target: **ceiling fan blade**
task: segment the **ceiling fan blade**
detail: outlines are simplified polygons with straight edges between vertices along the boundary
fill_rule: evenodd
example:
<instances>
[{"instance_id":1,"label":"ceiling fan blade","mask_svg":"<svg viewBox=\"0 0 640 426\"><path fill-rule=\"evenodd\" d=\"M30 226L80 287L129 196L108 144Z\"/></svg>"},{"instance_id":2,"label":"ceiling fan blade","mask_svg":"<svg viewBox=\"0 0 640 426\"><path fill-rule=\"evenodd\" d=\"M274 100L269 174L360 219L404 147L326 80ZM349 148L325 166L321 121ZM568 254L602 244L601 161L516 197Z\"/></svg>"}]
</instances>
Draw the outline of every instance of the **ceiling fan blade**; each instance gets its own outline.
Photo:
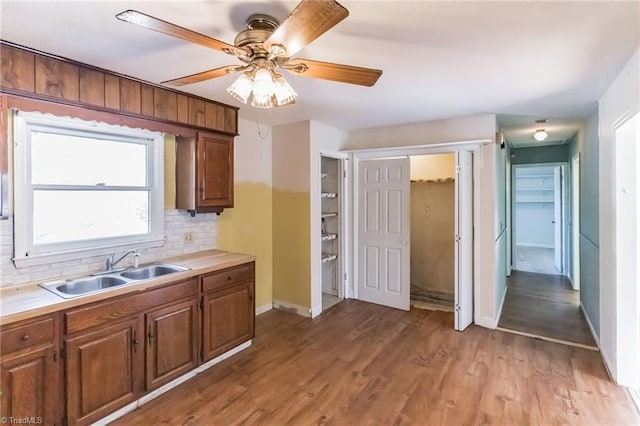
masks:
<instances>
[{"instance_id":1,"label":"ceiling fan blade","mask_svg":"<svg viewBox=\"0 0 640 426\"><path fill-rule=\"evenodd\" d=\"M203 81L228 75L230 73L238 71L247 67L237 66L226 66L194 74L178 78L162 82L160 83L175 86L182 86Z\"/></svg>"},{"instance_id":2,"label":"ceiling fan blade","mask_svg":"<svg viewBox=\"0 0 640 426\"><path fill-rule=\"evenodd\" d=\"M229 54L239 56L248 54L247 52L227 43L176 25L134 10L126 10L116 15L117 19L137 25L142 27L187 41Z\"/></svg>"},{"instance_id":3,"label":"ceiling fan blade","mask_svg":"<svg viewBox=\"0 0 640 426\"><path fill-rule=\"evenodd\" d=\"M279 25L273 34L263 43L266 50L279 56L291 57L300 50L348 16L348 10L334 0L302 0L283 23ZM287 50L284 52L279 52L276 48L282 46ZM277 46L273 50L272 46Z\"/></svg>"},{"instance_id":4,"label":"ceiling fan blade","mask_svg":"<svg viewBox=\"0 0 640 426\"><path fill-rule=\"evenodd\" d=\"M282 67L300 76L322 79L365 86L373 86L381 75L383 70L372 69L354 66L344 65L298 58L294 58Z\"/></svg>"}]
</instances>

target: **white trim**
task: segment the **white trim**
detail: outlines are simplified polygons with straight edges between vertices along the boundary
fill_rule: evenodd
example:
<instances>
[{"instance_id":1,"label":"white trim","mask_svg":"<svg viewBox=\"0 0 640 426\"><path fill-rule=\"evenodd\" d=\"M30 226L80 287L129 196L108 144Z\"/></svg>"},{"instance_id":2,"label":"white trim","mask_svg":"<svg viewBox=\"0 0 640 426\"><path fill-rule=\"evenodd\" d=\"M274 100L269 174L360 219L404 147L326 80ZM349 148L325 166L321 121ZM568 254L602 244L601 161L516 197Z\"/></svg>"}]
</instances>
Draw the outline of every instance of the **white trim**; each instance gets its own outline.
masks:
<instances>
[{"instance_id":1,"label":"white trim","mask_svg":"<svg viewBox=\"0 0 640 426\"><path fill-rule=\"evenodd\" d=\"M315 318L321 314L323 310L322 304L312 307L311 312L311 318Z\"/></svg>"},{"instance_id":2,"label":"white trim","mask_svg":"<svg viewBox=\"0 0 640 426\"><path fill-rule=\"evenodd\" d=\"M496 327L497 327L500 321L501 315L505 301L507 292L508 290L508 286L505 286L505 289L502 296L500 306L498 310L496 321Z\"/></svg>"},{"instance_id":3,"label":"white trim","mask_svg":"<svg viewBox=\"0 0 640 426\"><path fill-rule=\"evenodd\" d=\"M494 318L484 316L482 317L475 317L474 319L474 323L479 326L490 329L496 329L497 327L498 321Z\"/></svg>"},{"instance_id":4,"label":"white trim","mask_svg":"<svg viewBox=\"0 0 640 426\"><path fill-rule=\"evenodd\" d=\"M257 316L273 309L273 303L271 302L268 303L255 308L255 315Z\"/></svg>"},{"instance_id":5,"label":"white trim","mask_svg":"<svg viewBox=\"0 0 640 426\"><path fill-rule=\"evenodd\" d=\"M166 384L133 402L123 407L103 418L93 423L93 426L105 426L131 412L152 400L174 388L186 381L192 378L224 360L251 346L253 341L250 340L224 353Z\"/></svg>"},{"instance_id":6,"label":"white trim","mask_svg":"<svg viewBox=\"0 0 640 426\"><path fill-rule=\"evenodd\" d=\"M14 164L14 264L18 267L47 264L58 261L83 258L90 254L97 255L112 252L114 247L130 248L155 247L163 245L164 233L164 137L161 133L147 130L87 121L68 117L61 117L33 112L15 111L13 120ZM33 230L33 194L36 189L61 190L70 190L83 189L93 191L128 190L147 191L149 200L148 232L144 234L60 242L34 245ZM31 182L31 148L32 132L39 130L60 135L72 135L99 140L109 140L146 146L146 170L145 185L124 186L55 184L37 185Z\"/></svg>"},{"instance_id":7,"label":"white trim","mask_svg":"<svg viewBox=\"0 0 640 426\"><path fill-rule=\"evenodd\" d=\"M640 414L640 392L631 388L627 388L627 390L639 414Z\"/></svg>"},{"instance_id":8,"label":"white trim","mask_svg":"<svg viewBox=\"0 0 640 426\"><path fill-rule=\"evenodd\" d=\"M495 143L490 139L478 139L480 140L458 141L434 144L412 145L406 146L375 148L353 149L342 150L342 152L354 154L361 158L380 158L390 156L404 156L419 155L427 149L430 154L451 152L459 150L474 149L480 145L491 144Z\"/></svg>"},{"instance_id":9,"label":"white trim","mask_svg":"<svg viewBox=\"0 0 640 426\"><path fill-rule=\"evenodd\" d=\"M481 252L480 247L481 242L479 236L481 227L480 218L480 176L482 160L482 146L495 143L490 139L476 140L435 144L415 145L400 147L346 150L342 151L350 153L349 176L358 177L359 162L365 159L435 154L442 153L451 153L460 150L470 150L473 154L473 233L473 251L474 255L473 276L473 289L474 293L473 312L474 323L487 328L494 329L497 325L495 318L480 317L479 313L482 302L482 285L480 277L480 264L477 260L477 256ZM356 212L358 211L358 191L357 178L352 178L350 189L351 213L349 217L351 239L350 256L350 285L352 298L359 299L358 288L358 219Z\"/></svg>"},{"instance_id":10,"label":"white trim","mask_svg":"<svg viewBox=\"0 0 640 426\"><path fill-rule=\"evenodd\" d=\"M311 310L307 307L299 305L284 301L273 299L273 308L290 312L305 317L311 317Z\"/></svg>"},{"instance_id":11,"label":"white trim","mask_svg":"<svg viewBox=\"0 0 640 426\"><path fill-rule=\"evenodd\" d=\"M591 333L598 348L600 348L600 343L599 338L596 332L588 315L586 310L583 305L581 301L580 304L580 308L586 321Z\"/></svg>"}]
</instances>

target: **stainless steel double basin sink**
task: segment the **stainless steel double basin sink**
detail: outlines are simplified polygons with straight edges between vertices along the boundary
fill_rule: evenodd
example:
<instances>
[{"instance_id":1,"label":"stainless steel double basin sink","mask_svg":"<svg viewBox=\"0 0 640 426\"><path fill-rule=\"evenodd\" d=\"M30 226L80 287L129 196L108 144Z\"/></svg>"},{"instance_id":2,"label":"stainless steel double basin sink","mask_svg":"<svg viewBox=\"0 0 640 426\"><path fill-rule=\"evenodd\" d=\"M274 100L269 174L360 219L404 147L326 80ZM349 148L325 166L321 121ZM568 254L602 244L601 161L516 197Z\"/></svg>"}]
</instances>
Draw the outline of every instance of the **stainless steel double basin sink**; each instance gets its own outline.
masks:
<instances>
[{"instance_id":1,"label":"stainless steel double basin sink","mask_svg":"<svg viewBox=\"0 0 640 426\"><path fill-rule=\"evenodd\" d=\"M62 281L47 282L38 285L44 288L63 298L71 298L103 291L159 277L165 275L179 272L189 270L189 268L163 263L156 263L135 268L73 279L69 279Z\"/></svg>"}]
</instances>

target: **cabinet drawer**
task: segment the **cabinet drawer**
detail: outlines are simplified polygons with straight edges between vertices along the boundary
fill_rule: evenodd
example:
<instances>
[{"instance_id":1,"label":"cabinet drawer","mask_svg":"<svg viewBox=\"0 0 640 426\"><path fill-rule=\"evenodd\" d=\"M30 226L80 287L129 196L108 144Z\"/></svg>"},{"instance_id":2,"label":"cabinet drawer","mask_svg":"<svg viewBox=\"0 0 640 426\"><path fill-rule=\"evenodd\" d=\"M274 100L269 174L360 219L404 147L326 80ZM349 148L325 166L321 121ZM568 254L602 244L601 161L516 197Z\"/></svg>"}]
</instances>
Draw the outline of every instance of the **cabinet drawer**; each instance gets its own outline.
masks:
<instances>
[{"instance_id":1,"label":"cabinet drawer","mask_svg":"<svg viewBox=\"0 0 640 426\"><path fill-rule=\"evenodd\" d=\"M198 292L197 280L195 278L180 282L165 287L132 294L68 311L64 314L65 322L65 333L69 334L120 319L128 318L148 309L186 298L195 296Z\"/></svg>"},{"instance_id":2,"label":"cabinet drawer","mask_svg":"<svg viewBox=\"0 0 640 426\"><path fill-rule=\"evenodd\" d=\"M49 317L28 324L20 325L2 331L1 336L1 340L2 354L6 354L29 347L45 343L53 342L55 334L54 325L55 323L53 317Z\"/></svg>"},{"instance_id":3,"label":"cabinet drawer","mask_svg":"<svg viewBox=\"0 0 640 426\"><path fill-rule=\"evenodd\" d=\"M254 277L254 262L248 264L242 265L224 270L202 277L202 291L205 292L244 282L253 281Z\"/></svg>"}]
</instances>

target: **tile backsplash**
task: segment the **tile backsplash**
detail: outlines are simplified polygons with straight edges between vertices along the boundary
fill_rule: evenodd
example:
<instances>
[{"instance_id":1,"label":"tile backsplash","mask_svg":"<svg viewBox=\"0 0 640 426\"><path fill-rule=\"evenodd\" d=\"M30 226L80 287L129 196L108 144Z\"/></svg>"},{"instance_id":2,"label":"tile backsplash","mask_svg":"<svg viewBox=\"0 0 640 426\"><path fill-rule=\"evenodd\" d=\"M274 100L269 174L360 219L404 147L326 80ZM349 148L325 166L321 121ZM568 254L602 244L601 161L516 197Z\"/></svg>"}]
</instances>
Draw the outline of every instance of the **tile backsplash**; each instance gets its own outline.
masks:
<instances>
[{"instance_id":1,"label":"tile backsplash","mask_svg":"<svg viewBox=\"0 0 640 426\"><path fill-rule=\"evenodd\" d=\"M198 214L193 218L186 211L178 210L165 210L165 230L166 240L164 246L139 250L141 263L146 263L173 256L192 253L216 248L217 234L217 215L213 213ZM6 220L0 220L0 287L9 287L30 282L50 280L65 276L76 275L103 270L106 256L102 255L75 260L16 269L12 261L13 251L13 218ZM183 238L185 233L191 233L194 241L184 244ZM132 265L132 257L123 261L124 266Z\"/></svg>"}]
</instances>

